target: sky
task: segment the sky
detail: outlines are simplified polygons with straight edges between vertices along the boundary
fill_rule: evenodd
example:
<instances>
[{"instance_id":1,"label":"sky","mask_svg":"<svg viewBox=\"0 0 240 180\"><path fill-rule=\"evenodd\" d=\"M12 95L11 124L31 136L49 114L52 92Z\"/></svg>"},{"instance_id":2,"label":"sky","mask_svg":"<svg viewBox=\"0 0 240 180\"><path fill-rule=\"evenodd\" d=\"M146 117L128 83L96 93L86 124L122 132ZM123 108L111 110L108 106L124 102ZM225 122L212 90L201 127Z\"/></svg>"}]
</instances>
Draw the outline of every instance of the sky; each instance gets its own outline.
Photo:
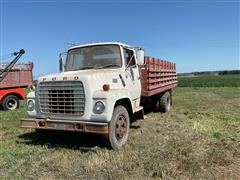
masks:
<instances>
[{"instance_id":1,"label":"sky","mask_svg":"<svg viewBox=\"0 0 240 180\"><path fill-rule=\"evenodd\" d=\"M160 58L165 60L169 60L176 63L178 73L198 71L225 70L240 69L239 38L239 1L229 0L220 1L210 0L158 0L145 0L113 1L107 0L99 1L93 0L85 1L71 0L67 1L43 0L0 0L0 26L0 59L9 53L17 51L21 48L24 48L26 52L19 61L21 62L30 61L34 62L34 76L58 72L58 67L59 53L66 51L70 47L63 42L70 42L76 44L107 41L119 41L124 43L144 47L146 55Z\"/></svg>"}]
</instances>

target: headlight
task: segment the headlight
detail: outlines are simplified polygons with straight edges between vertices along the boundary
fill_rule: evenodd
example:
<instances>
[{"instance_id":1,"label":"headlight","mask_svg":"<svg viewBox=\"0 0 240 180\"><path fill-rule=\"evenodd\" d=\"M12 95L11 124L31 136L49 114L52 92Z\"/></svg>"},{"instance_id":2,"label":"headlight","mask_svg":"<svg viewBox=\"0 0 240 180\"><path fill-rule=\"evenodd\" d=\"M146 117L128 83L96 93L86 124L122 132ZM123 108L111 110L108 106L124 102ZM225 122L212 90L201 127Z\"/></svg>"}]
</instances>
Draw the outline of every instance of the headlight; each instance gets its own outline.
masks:
<instances>
[{"instance_id":1,"label":"headlight","mask_svg":"<svg viewBox=\"0 0 240 180\"><path fill-rule=\"evenodd\" d=\"M95 114L99 114L103 113L104 109L105 111L105 106L103 102L99 101L97 101L94 106L94 110L93 110Z\"/></svg>"},{"instance_id":2,"label":"headlight","mask_svg":"<svg viewBox=\"0 0 240 180\"><path fill-rule=\"evenodd\" d=\"M34 101L32 100L28 100L27 103L27 110L29 111L33 111L35 107Z\"/></svg>"}]
</instances>

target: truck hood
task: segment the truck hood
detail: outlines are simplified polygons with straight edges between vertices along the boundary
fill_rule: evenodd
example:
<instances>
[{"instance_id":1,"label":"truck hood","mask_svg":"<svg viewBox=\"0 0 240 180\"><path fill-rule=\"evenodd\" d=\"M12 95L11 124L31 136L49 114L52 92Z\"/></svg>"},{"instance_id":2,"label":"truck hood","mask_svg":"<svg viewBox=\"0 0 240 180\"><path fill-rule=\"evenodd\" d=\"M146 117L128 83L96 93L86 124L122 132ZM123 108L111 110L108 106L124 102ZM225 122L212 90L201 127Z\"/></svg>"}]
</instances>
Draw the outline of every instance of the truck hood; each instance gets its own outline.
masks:
<instances>
[{"instance_id":1,"label":"truck hood","mask_svg":"<svg viewBox=\"0 0 240 180\"><path fill-rule=\"evenodd\" d=\"M119 85L121 85L121 81L119 76L120 72L120 69L91 69L89 70L75 71L71 71L59 73L51 74L40 77L38 80L39 84L40 82L59 81L77 81L77 80L81 81L85 84L91 85L90 86L90 87L96 90L101 90L104 83L105 84L109 84L112 90L113 89L119 88Z\"/></svg>"}]
</instances>

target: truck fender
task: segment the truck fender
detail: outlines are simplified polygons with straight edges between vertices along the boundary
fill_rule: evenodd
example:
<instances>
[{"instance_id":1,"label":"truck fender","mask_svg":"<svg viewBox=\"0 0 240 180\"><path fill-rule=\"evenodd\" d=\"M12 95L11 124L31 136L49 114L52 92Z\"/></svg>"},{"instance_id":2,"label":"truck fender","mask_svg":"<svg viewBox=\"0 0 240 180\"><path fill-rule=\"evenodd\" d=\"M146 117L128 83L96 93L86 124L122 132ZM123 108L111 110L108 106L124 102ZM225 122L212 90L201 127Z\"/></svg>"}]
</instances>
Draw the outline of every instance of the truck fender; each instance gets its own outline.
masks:
<instances>
[{"instance_id":1,"label":"truck fender","mask_svg":"<svg viewBox=\"0 0 240 180\"><path fill-rule=\"evenodd\" d=\"M123 99L118 99L115 103L113 109L117 106L120 105L124 106L127 110L129 114L130 117L133 113L133 109L132 104L129 98L121 98Z\"/></svg>"},{"instance_id":2,"label":"truck fender","mask_svg":"<svg viewBox=\"0 0 240 180\"><path fill-rule=\"evenodd\" d=\"M100 100L102 100L106 102L108 107L107 108L108 113L107 118L108 121L112 120L111 119L114 108L118 105L122 105L125 106L129 113L129 115L133 114L134 111L132 102L131 101L129 97L131 96L127 90L115 90L113 91L107 91L109 92L99 91L94 93L93 98L95 101Z\"/></svg>"},{"instance_id":3,"label":"truck fender","mask_svg":"<svg viewBox=\"0 0 240 180\"><path fill-rule=\"evenodd\" d=\"M18 97L19 100L23 100L26 99L25 93L23 88L14 88L12 89L6 89L0 90L0 102L2 102L4 98L8 95L16 95L14 96Z\"/></svg>"}]
</instances>

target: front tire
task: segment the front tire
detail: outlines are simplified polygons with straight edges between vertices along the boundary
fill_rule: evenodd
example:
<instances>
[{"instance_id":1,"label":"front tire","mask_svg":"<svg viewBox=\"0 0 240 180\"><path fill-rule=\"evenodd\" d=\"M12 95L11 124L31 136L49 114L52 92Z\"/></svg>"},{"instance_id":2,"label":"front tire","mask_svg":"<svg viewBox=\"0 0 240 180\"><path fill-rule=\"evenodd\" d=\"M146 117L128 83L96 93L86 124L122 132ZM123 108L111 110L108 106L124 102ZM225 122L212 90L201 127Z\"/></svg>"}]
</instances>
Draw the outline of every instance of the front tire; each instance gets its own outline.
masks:
<instances>
[{"instance_id":1,"label":"front tire","mask_svg":"<svg viewBox=\"0 0 240 180\"><path fill-rule=\"evenodd\" d=\"M2 106L3 110L14 110L18 108L19 108L20 102L19 104L19 99L14 95L10 95L6 96L3 100Z\"/></svg>"},{"instance_id":2,"label":"front tire","mask_svg":"<svg viewBox=\"0 0 240 180\"><path fill-rule=\"evenodd\" d=\"M109 125L109 132L108 137L109 143L111 148L115 150L120 148L124 145L126 144L128 138L130 125L130 120L128 112L124 106L118 105L120 106L115 107L113 113L112 118Z\"/></svg>"}]
</instances>

